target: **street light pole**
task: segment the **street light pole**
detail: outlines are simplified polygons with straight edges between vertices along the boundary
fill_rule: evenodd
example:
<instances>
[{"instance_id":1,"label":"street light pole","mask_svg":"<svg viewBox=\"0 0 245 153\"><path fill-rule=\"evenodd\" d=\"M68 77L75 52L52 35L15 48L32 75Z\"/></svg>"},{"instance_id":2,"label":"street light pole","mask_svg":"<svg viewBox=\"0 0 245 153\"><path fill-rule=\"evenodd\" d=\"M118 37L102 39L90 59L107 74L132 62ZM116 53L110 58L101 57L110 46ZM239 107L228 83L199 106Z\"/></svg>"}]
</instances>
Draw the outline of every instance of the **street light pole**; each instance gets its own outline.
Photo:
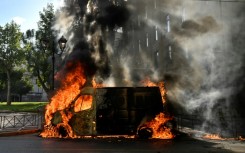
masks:
<instances>
[{"instance_id":1,"label":"street light pole","mask_svg":"<svg viewBox=\"0 0 245 153\"><path fill-rule=\"evenodd\" d=\"M59 55L61 55L63 52L66 46L66 43L67 41L64 37L63 35L58 41L59 47L61 51L61 52L56 53L56 50L55 43L53 40L52 45L52 81L51 88L54 92L55 88L55 84L54 86L55 82L54 84L55 80L55 53ZM48 45L49 41L46 39L41 39L41 44L44 45L42 46L46 48Z\"/></svg>"},{"instance_id":2,"label":"street light pole","mask_svg":"<svg viewBox=\"0 0 245 153\"><path fill-rule=\"evenodd\" d=\"M53 92L55 88L54 85L55 78L54 80L55 74L55 44L53 40L53 42L52 45L53 43L52 48L52 87L51 85Z\"/></svg>"}]
</instances>

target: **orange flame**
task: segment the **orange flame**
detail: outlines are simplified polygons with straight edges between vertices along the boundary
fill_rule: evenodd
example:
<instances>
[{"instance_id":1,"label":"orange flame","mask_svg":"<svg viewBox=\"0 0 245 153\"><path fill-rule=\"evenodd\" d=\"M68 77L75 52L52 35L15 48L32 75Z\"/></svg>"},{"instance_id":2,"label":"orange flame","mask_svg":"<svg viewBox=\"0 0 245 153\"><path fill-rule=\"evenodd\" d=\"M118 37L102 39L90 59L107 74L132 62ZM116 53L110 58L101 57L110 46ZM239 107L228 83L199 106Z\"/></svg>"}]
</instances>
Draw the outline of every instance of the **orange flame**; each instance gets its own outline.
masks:
<instances>
[{"instance_id":1,"label":"orange flame","mask_svg":"<svg viewBox=\"0 0 245 153\"><path fill-rule=\"evenodd\" d=\"M145 80L141 81L142 85L148 87L157 87L157 83L152 82L148 76Z\"/></svg>"},{"instance_id":2,"label":"orange flame","mask_svg":"<svg viewBox=\"0 0 245 153\"><path fill-rule=\"evenodd\" d=\"M75 102L74 100L80 93L80 88L84 86L86 79L83 68L81 64L77 62L78 63L69 63L67 64L65 69L61 72L56 75L56 79L59 79L61 83L61 87L51 99L51 102L46 106L45 119L46 124L45 122L44 130L41 134L42 137L60 137L58 130L61 126L66 129L67 135L67 136L72 137L76 137L73 133L72 129L68 123L71 118L72 118L73 114L72 115L72 110L70 110L72 105L75 105L74 110L76 112L78 111L87 109L91 107L92 101L92 96L80 96ZM62 123L60 123L54 127L51 122L53 118L55 112L60 112L62 120ZM69 72L68 72L64 75L66 69L69 69Z\"/></svg>"},{"instance_id":3,"label":"orange flame","mask_svg":"<svg viewBox=\"0 0 245 153\"><path fill-rule=\"evenodd\" d=\"M90 95L85 95L83 96L82 96L78 99L76 101L74 107L74 111L77 112L91 108L92 104L92 96Z\"/></svg>"},{"instance_id":4,"label":"orange flame","mask_svg":"<svg viewBox=\"0 0 245 153\"><path fill-rule=\"evenodd\" d=\"M224 138L223 138L218 134L207 134L203 136L204 139L208 139L217 140L224 140Z\"/></svg>"},{"instance_id":5,"label":"orange flame","mask_svg":"<svg viewBox=\"0 0 245 153\"><path fill-rule=\"evenodd\" d=\"M237 138L224 138L222 137L218 134L207 134L202 137L202 138L206 139L215 140L236 140L245 141L245 137L244 139L242 136L240 136Z\"/></svg>"},{"instance_id":6,"label":"orange flame","mask_svg":"<svg viewBox=\"0 0 245 153\"><path fill-rule=\"evenodd\" d=\"M164 82L155 83L151 81L149 77L148 77L140 83L144 84L143 85L143 86L150 87L159 87L162 98L162 102L165 103L166 102L165 98L166 100L166 92Z\"/></svg>"},{"instance_id":7,"label":"orange flame","mask_svg":"<svg viewBox=\"0 0 245 153\"><path fill-rule=\"evenodd\" d=\"M239 136L238 139L242 141L245 141L245 137L244 139L242 136Z\"/></svg>"},{"instance_id":8,"label":"orange flame","mask_svg":"<svg viewBox=\"0 0 245 153\"><path fill-rule=\"evenodd\" d=\"M159 114L151 121L144 124L144 126L151 128L153 132L152 137L152 138L163 139L173 139L175 137L172 133L170 128L167 127L163 124L166 124L169 120L173 119L171 117L167 117L164 113L161 113Z\"/></svg>"},{"instance_id":9,"label":"orange flame","mask_svg":"<svg viewBox=\"0 0 245 153\"><path fill-rule=\"evenodd\" d=\"M105 86L105 85L97 83L95 80L95 78L93 78L92 82L92 86L95 88L101 88Z\"/></svg>"},{"instance_id":10,"label":"orange flame","mask_svg":"<svg viewBox=\"0 0 245 153\"><path fill-rule=\"evenodd\" d=\"M153 133L152 138L165 139L170 139L174 138L174 136L171 131L171 129L163 125L172 119L171 117L167 117L164 113L161 113L157 115L152 121L145 123L145 125L153 130ZM155 83L150 80L151 79L147 77L146 79L142 81L142 83L144 86L151 87L159 87L162 99L163 105L166 101L166 92L164 84L164 82Z\"/></svg>"}]
</instances>

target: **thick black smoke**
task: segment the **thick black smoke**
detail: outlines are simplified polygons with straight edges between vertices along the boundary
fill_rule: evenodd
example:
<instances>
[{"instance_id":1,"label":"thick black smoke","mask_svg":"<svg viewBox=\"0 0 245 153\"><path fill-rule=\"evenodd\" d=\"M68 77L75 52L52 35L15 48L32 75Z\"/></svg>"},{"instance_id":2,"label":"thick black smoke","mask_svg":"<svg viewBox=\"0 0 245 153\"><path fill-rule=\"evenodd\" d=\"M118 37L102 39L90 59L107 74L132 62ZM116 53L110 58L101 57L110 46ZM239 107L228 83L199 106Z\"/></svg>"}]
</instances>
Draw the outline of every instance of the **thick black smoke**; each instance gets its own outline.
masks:
<instances>
[{"instance_id":1,"label":"thick black smoke","mask_svg":"<svg viewBox=\"0 0 245 153\"><path fill-rule=\"evenodd\" d=\"M85 67L88 77L92 77L96 75L99 78L104 79L108 78L111 73L111 64L109 58L109 51L107 47L107 33L112 33L115 27L119 27L124 26L128 19L130 15L128 10L123 3L115 4L111 1L107 0L101 1L88 0L80 1L73 0L71 1L66 1L65 7L58 13L57 22L57 26L61 26L59 22L64 22L62 28L66 29L66 33L69 39L70 53L64 58L67 62L79 60Z\"/></svg>"},{"instance_id":2,"label":"thick black smoke","mask_svg":"<svg viewBox=\"0 0 245 153\"><path fill-rule=\"evenodd\" d=\"M129 10L125 7L113 5L109 5L105 7L104 10L99 10L102 12L98 13L97 22L103 27L108 27L108 28L113 30L116 26L120 27L125 26L129 18L130 14Z\"/></svg>"}]
</instances>

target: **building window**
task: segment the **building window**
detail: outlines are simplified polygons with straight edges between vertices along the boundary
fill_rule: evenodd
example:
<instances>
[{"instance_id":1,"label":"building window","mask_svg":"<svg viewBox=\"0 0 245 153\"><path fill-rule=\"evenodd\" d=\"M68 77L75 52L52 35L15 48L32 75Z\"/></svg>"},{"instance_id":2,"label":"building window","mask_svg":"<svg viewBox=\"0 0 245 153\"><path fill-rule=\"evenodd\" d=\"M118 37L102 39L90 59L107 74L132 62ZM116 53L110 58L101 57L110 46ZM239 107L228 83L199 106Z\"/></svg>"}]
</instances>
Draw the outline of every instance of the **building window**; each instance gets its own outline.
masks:
<instances>
[{"instance_id":1,"label":"building window","mask_svg":"<svg viewBox=\"0 0 245 153\"><path fill-rule=\"evenodd\" d=\"M141 25L140 16L137 17L138 23L139 28Z\"/></svg>"},{"instance_id":2,"label":"building window","mask_svg":"<svg viewBox=\"0 0 245 153\"><path fill-rule=\"evenodd\" d=\"M158 39L158 29L156 25L155 29L156 33L156 42Z\"/></svg>"},{"instance_id":3,"label":"building window","mask_svg":"<svg viewBox=\"0 0 245 153\"><path fill-rule=\"evenodd\" d=\"M169 57L172 61L172 48L173 47L169 46Z\"/></svg>"},{"instance_id":4,"label":"building window","mask_svg":"<svg viewBox=\"0 0 245 153\"><path fill-rule=\"evenodd\" d=\"M170 24L170 17L171 16L167 15L167 32L170 32L171 31Z\"/></svg>"},{"instance_id":5,"label":"building window","mask_svg":"<svg viewBox=\"0 0 245 153\"><path fill-rule=\"evenodd\" d=\"M139 39L139 53L141 49L141 41Z\"/></svg>"},{"instance_id":6,"label":"building window","mask_svg":"<svg viewBox=\"0 0 245 153\"><path fill-rule=\"evenodd\" d=\"M145 17L147 20L148 16L147 7L145 7Z\"/></svg>"},{"instance_id":7,"label":"building window","mask_svg":"<svg viewBox=\"0 0 245 153\"><path fill-rule=\"evenodd\" d=\"M146 35L146 46L149 47L149 43L148 32Z\"/></svg>"}]
</instances>

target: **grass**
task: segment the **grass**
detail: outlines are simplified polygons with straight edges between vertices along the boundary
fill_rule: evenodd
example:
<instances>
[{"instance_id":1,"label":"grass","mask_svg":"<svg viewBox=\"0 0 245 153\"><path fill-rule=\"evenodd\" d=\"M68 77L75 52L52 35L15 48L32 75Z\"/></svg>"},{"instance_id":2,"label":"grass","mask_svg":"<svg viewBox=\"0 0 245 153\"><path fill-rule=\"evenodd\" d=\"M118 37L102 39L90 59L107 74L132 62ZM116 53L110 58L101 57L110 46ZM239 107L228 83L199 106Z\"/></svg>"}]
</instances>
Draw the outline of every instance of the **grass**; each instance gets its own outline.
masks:
<instances>
[{"instance_id":1,"label":"grass","mask_svg":"<svg viewBox=\"0 0 245 153\"><path fill-rule=\"evenodd\" d=\"M34 111L43 110L44 108L48 103L49 102L12 102L12 104L10 106L6 105L6 102L1 102L0 105L0 111L7 111L22 112L29 112Z\"/></svg>"}]
</instances>

